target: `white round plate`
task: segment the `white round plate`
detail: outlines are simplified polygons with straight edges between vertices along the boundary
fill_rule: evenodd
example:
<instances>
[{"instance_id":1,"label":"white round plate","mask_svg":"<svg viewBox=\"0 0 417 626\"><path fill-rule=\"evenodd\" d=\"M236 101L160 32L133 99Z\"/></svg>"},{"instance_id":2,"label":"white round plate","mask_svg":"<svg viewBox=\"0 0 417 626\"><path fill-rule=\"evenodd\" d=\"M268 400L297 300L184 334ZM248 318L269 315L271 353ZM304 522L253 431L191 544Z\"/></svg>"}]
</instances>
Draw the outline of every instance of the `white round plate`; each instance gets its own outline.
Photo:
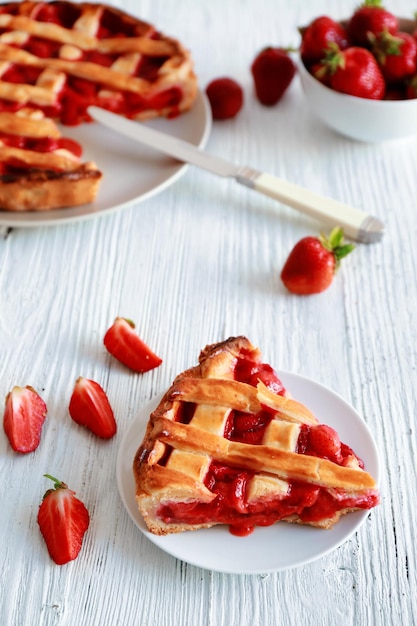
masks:
<instances>
[{"instance_id":1,"label":"white round plate","mask_svg":"<svg viewBox=\"0 0 417 626\"><path fill-rule=\"evenodd\" d=\"M160 192L180 178L185 173L187 166L173 159L114 132L97 123L62 128L64 136L73 138L83 146L83 161L94 161L103 173L96 202L76 207L71 207L42 212L18 212L0 211L0 226L31 227L56 225L93 217L124 208L130 205L144 200ZM190 111L172 120L158 118L145 123L152 127L187 141L201 148L205 146L210 134L212 117L209 103L204 93L200 91L193 107Z\"/></svg>"},{"instance_id":2,"label":"white round plate","mask_svg":"<svg viewBox=\"0 0 417 626\"><path fill-rule=\"evenodd\" d=\"M142 440L150 413L160 400L161 396L142 409L125 434L119 450L117 464L117 480L121 498L132 520L147 538L167 553L190 564L214 571L235 574L256 574L280 571L306 564L320 558L338 547L355 533L368 516L370 511L360 511L345 515L330 531L283 522L267 527L258 527L251 535L244 537L233 536L225 525L211 528L159 537L149 532L137 508L135 498L135 487L132 469L133 458ZM316 382L291 373L282 372L278 375L293 397L307 405L320 421L329 425L337 430L342 441L349 445L364 462L367 470L379 481L379 465L377 449L368 428L357 412L338 395Z\"/></svg>"}]
</instances>

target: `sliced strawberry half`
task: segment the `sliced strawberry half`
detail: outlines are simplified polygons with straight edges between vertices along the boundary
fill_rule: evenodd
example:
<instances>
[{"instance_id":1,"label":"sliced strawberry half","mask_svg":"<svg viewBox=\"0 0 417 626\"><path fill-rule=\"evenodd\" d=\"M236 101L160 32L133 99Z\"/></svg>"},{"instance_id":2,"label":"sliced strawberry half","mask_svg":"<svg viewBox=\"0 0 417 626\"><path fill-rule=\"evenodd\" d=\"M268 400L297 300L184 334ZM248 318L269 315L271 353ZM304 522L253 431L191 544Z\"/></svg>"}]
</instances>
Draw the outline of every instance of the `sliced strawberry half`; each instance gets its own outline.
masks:
<instances>
[{"instance_id":1,"label":"sliced strawberry half","mask_svg":"<svg viewBox=\"0 0 417 626\"><path fill-rule=\"evenodd\" d=\"M135 324L130 320L121 317L117 317L112 325L107 331L104 337L104 344L108 351L118 360L132 370L141 373L151 370L157 367L162 363L162 359L155 354L140 338L135 331Z\"/></svg>"},{"instance_id":2,"label":"sliced strawberry half","mask_svg":"<svg viewBox=\"0 0 417 626\"><path fill-rule=\"evenodd\" d=\"M89 526L89 514L84 504L75 496L75 492L70 490L66 484L49 475L43 475L54 482L54 487L46 491L39 509L37 520L48 549L49 554L56 564L63 565L76 558L81 550L84 535Z\"/></svg>"},{"instance_id":3,"label":"sliced strawberry half","mask_svg":"<svg viewBox=\"0 0 417 626\"><path fill-rule=\"evenodd\" d=\"M102 438L109 439L115 435L117 431L117 426L112 408L104 390L97 382L80 376L76 381L69 405L69 412L73 420L77 423L89 429L96 435Z\"/></svg>"},{"instance_id":4,"label":"sliced strawberry half","mask_svg":"<svg viewBox=\"0 0 417 626\"><path fill-rule=\"evenodd\" d=\"M4 429L12 447L16 451L22 453L28 453L34 451L38 446L40 442L42 427L46 417L47 411L47 406L43 400L35 390L30 386L23 387L15 386L7 395L5 401L5 409L3 421Z\"/></svg>"}]
</instances>

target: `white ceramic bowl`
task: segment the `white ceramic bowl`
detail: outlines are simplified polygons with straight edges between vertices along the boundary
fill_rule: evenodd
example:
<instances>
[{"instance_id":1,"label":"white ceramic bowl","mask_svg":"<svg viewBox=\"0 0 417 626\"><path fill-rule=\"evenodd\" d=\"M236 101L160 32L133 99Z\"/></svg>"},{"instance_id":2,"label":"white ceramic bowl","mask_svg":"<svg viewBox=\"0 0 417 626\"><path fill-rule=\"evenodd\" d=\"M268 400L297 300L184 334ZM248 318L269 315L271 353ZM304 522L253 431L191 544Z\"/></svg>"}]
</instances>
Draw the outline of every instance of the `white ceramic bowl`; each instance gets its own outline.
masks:
<instances>
[{"instance_id":1,"label":"white ceramic bowl","mask_svg":"<svg viewBox=\"0 0 417 626\"><path fill-rule=\"evenodd\" d=\"M356 140L373 143L406 138L417 136L417 99L380 101L361 98L339 93L325 86L308 72L300 59L298 66L303 90L309 106L315 115L325 124L341 134ZM400 30L411 32L417 26L414 20L400 19Z\"/></svg>"}]
</instances>

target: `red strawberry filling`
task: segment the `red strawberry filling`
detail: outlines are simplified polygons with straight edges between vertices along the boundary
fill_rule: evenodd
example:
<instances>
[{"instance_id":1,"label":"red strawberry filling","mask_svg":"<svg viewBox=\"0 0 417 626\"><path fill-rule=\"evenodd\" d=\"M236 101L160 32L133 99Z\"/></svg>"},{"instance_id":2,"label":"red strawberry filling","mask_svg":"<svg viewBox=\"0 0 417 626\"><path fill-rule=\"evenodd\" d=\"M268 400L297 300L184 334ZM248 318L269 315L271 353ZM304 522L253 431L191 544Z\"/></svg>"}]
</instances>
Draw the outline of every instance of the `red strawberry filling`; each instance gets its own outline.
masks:
<instances>
[{"instance_id":1,"label":"red strawberry filling","mask_svg":"<svg viewBox=\"0 0 417 626\"><path fill-rule=\"evenodd\" d=\"M44 3L40 3L35 18L37 21L54 23L70 29L81 14L80 8L75 5L64 2L55 2L52 4Z\"/></svg>"},{"instance_id":2,"label":"red strawberry filling","mask_svg":"<svg viewBox=\"0 0 417 626\"><path fill-rule=\"evenodd\" d=\"M42 153L53 152L57 150L65 150L73 154L77 159L81 157L82 153L82 149L79 143L69 138L62 137L58 138L48 137L41 137L39 138L18 136L4 133L0 133L0 145ZM0 175L24 175L29 169L33 169L33 166L15 157L6 162L0 162Z\"/></svg>"},{"instance_id":3,"label":"red strawberry filling","mask_svg":"<svg viewBox=\"0 0 417 626\"><path fill-rule=\"evenodd\" d=\"M38 138L30 137L25 137L0 133L0 141L5 145L12 147L39 152L52 152L60 149L64 149L70 152L78 158L82 156L82 148L77 142L71 139L62 137L61 138L45 137Z\"/></svg>"},{"instance_id":4,"label":"red strawberry filling","mask_svg":"<svg viewBox=\"0 0 417 626\"><path fill-rule=\"evenodd\" d=\"M182 91L180 87L174 86L148 98L132 92L118 92L114 96L108 95L103 96L102 91L113 91L103 84L68 75L65 85L57 95L55 104L50 106L32 103L49 117L60 120L64 125L77 125L85 121L91 121L86 110L91 105L102 106L122 115L133 117L143 111L149 109L161 110L168 106L175 107L181 103ZM59 2L48 5L40 3L37 13L33 18L42 22L54 23L70 29L80 15L80 10L74 5ZM138 35L133 24L131 26L106 9L103 14L97 37L98 39L111 38L124 38ZM60 43L34 36L30 36L20 48L40 58L59 58ZM14 64L1 77L2 81L18 84L35 84L43 69L28 66ZM159 70L169 57L148 57L143 54L133 75L151 82L156 81ZM119 55L94 51L83 51L78 61L87 62L109 67L116 61ZM28 104L19 104L0 98L0 111L16 111ZM154 33L152 38L158 38L158 34ZM0 29L0 34L8 30ZM176 114L175 109L171 116ZM13 10L7 12L13 14Z\"/></svg>"},{"instance_id":5,"label":"red strawberry filling","mask_svg":"<svg viewBox=\"0 0 417 626\"><path fill-rule=\"evenodd\" d=\"M243 536L250 534L256 526L267 526L291 515L297 515L303 522L319 522L333 516L337 511L347 508L372 508L378 501L378 495L372 491L361 496L351 496L342 490L328 489L296 481L289 481L287 493L282 497L249 501L247 497L248 486L254 472L229 467L213 460L205 478L205 486L217 497L210 503L191 502L183 503L167 503L159 507L158 516L166 523L203 524L210 521L228 525L232 534ZM338 434L331 427L320 424L316 426L302 425L297 443L297 452L328 459L340 465L345 465L354 457L362 468L363 462L356 457L351 449L340 441ZM261 444L265 430L274 415L269 410L264 409L256 414L248 414L232 411L227 421L224 434L226 439L243 443ZM276 393L283 395L285 390L280 380L269 365L260 365L245 359L238 359L235 371L235 379L241 382L249 382L254 385L260 380ZM194 405L185 403L178 420L187 424L192 418ZM169 458L170 450L161 462L165 464Z\"/></svg>"}]
</instances>

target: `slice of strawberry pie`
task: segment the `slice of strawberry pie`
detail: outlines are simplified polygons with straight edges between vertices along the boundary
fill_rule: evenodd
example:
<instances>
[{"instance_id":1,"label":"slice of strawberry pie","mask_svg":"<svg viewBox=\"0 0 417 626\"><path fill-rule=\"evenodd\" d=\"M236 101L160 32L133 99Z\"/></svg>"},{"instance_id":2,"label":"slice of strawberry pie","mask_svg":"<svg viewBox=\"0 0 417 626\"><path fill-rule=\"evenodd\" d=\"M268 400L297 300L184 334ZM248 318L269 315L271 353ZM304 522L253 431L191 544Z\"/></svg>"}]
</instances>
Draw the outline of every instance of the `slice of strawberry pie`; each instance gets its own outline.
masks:
<instances>
[{"instance_id":1,"label":"slice of strawberry pie","mask_svg":"<svg viewBox=\"0 0 417 626\"><path fill-rule=\"evenodd\" d=\"M94 201L102 175L93 162L81 163L82 147L74 140L62 137L58 128L52 120L45 117L42 111L29 108L23 108L16 113L0 112L0 207L8 210L19 211L32 210L43 211L58 207L74 206Z\"/></svg>"},{"instance_id":2,"label":"slice of strawberry pie","mask_svg":"<svg viewBox=\"0 0 417 626\"><path fill-rule=\"evenodd\" d=\"M322 425L305 406L290 398L271 366L262 363L260 351L244 337L236 337L207 347L200 354L199 365L180 374L150 417L144 439L135 456L133 467L138 507L150 531L158 535L210 527L217 524L227 524L234 535L247 535L257 526L268 526L280 520L330 529L344 514L360 509L370 509L379 503L379 493L375 480L364 469L363 463L330 426Z\"/></svg>"}]
</instances>

